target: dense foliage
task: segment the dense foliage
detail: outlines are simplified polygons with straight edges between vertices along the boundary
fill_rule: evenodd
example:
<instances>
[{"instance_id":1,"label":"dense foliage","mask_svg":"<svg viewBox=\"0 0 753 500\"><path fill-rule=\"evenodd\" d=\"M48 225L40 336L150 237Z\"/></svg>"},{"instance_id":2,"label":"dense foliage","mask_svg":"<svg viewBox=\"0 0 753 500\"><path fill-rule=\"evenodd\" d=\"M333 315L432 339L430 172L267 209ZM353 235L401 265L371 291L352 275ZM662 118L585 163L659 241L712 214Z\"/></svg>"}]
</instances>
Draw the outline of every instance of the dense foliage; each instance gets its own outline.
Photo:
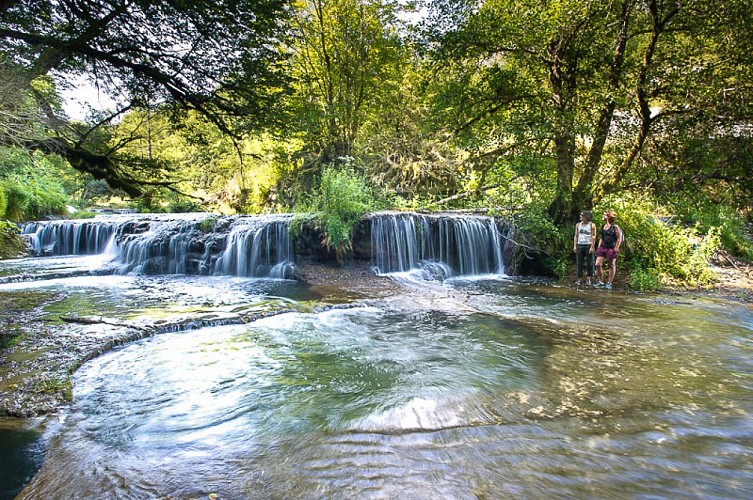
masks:
<instances>
[{"instance_id":1,"label":"dense foliage","mask_svg":"<svg viewBox=\"0 0 753 500\"><path fill-rule=\"evenodd\" d=\"M134 138L115 140L106 129L117 118L131 110L159 105L178 124L185 112L193 110L228 135L275 121L275 103L286 90L287 75L283 72L285 29L288 7L286 0L238 0L218 1L64 0L56 1L17 0L0 3L0 80L9 83L0 89L0 144L15 145L61 155L75 168L135 196L142 195L144 185L172 186L160 174L164 165L150 158L148 163L122 150ZM57 90L66 89L80 76L93 79L97 87L117 98L119 107L107 113L92 113L86 124L70 122L62 111ZM58 82L56 88L50 88L52 77Z\"/></svg>"},{"instance_id":2,"label":"dense foliage","mask_svg":"<svg viewBox=\"0 0 753 500\"><path fill-rule=\"evenodd\" d=\"M322 176L320 189L317 194L308 200L306 204L298 207L298 212L306 215L298 218L296 224L311 221L322 236L321 245L334 251L338 260L342 261L347 252L351 249L353 229L362 216L376 207L372 192L363 179L351 171L332 168L326 168Z\"/></svg>"},{"instance_id":3,"label":"dense foliage","mask_svg":"<svg viewBox=\"0 0 753 500\"><path fill-rule=\"evenodd\" d=\"M75 184L75 174L71 175L71 170L58 157L51 157L38 153L29 154L20 148L0 148L0 217L15 220L32 220L42 218L46 216L64 213L69 191Z\"/></svg>"},{"instance_id":4,"label":"dense foliage","mask_svg":"<svg viewBox=\"0 0 753 500\"><path fill-rule=\"evenodd\" d=\"M557 176L548 212L559 223L574 220L579 210L590 208L606 196L629 190L688 189L690 185L719 190L742 189L750 195L751 184L742 173L751 169L746 141L735 141L741 134L749 138L750 102L751 41L747 35L753 7L749 2L731 1L722 6L702 0L683 2L635 1L599 2L571 0L554 2L489 0L476 9L461 2L439 2L434 36L441 48L438 59L442 64L442 90L453 105L443 107L444 120L454 124L478 154L478 170L490 177L508 167L527 177L531 162ZM525 165L511 163L510 158L526 157ZM707 147L717 153L703 154Z\"/></svg>"},{"instance_id":5,"label":"dense foliage","mask_svg":"<svg viewBox=\"0 0 753 500\"><path fill-rule=\"evenodd\" d=\"M564 275L572 260L567 248L576 214L583 209L616 208L630 238L625 262L634 288L650 289L670 280L702 282L712 278L700 269L718 244L742 259L753 255L746 228L753 198L753 38L753 4L745 0L666 2L651 0L590 1L437 0L425 6L386 0L144 1L18 0L0 5L0 160L0 216L20 220L62 213L67 202L81 208L101 203L129 205L148 211L208 210L229 213L305 210L315 214L326 243L342 256L348 247L354 219L372 206L418 209L489 208L510 219L515 227L519 262L538 254L550 273ZM83 122L68 119L63 111L64 93L83 75L118 100L111 112L92 110Z\"/></svg>"}]
</instances>

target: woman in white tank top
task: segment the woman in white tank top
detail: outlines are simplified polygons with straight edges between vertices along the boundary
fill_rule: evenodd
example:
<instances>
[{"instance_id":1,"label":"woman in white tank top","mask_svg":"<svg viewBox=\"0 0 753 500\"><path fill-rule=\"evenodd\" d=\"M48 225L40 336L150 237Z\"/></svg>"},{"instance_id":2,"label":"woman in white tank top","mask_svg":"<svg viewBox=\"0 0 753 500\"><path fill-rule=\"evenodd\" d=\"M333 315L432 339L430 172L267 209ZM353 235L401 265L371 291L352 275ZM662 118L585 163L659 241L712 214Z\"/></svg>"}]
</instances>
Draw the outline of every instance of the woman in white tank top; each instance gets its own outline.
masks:
<instances>
[{"instance_id":1,"label":"woman in white tank top","mask_svg":"<svg viewBox=\"0 0 753 500\"><path fill-rule=\"evenodd\" d=\"M585 263L587 266L587 284L590 285L594 274L594 246L596 238L596 226L591 222L591 211L582 211L580 214L580 222L576 224L573 246L573 251L576 255L577 276L578 280L576 284L580 286L583 275L583 268Z\"/></svg>"}]
</instances>

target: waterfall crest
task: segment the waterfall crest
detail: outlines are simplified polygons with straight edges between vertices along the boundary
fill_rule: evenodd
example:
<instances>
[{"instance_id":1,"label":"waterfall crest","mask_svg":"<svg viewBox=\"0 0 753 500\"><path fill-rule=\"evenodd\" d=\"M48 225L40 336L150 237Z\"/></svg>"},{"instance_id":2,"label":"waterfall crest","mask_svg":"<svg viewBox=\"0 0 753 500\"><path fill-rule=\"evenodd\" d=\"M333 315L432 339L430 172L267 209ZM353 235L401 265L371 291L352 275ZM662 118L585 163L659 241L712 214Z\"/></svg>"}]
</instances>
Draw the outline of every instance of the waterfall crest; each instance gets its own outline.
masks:
<instances>
[{"instance_id":1,"label":"waterfall crest","mask_svg":"<svg viewBox=\"0 0 753 500\"><path fill-rule=\"evenodd\" d=\"M204 214L125 214L102 216L89 220L66 220L29 223L22 229L37 256L100 255L109 259L108 269L117 274L149 274L224 275L267 278L293 279L295 271L295 255L288 227L293 215L219 216ZM377 274L419 272L424 278L439 280L457 276L504 275L503 241L494 218L487 216L445 214L428 215L402 212L381 212L370 214L363 227L371 232L361 243L370 243L370 249L359 252L359 258L369 258Z\"/></svg>"},{"instance_id":2,"label":"waterfall crest","mask_svg":"<svg viewBox=\"0 0 753 500\"><path fill-rule=\"evenodd\" d=\"M33 222L23 226L22 234L29 238L33 253L38 256L49 255L92 255L102 253L108 244L117 225L109 222L90 220L74 220L72 221Z\"/></svg>"}]
</instances>

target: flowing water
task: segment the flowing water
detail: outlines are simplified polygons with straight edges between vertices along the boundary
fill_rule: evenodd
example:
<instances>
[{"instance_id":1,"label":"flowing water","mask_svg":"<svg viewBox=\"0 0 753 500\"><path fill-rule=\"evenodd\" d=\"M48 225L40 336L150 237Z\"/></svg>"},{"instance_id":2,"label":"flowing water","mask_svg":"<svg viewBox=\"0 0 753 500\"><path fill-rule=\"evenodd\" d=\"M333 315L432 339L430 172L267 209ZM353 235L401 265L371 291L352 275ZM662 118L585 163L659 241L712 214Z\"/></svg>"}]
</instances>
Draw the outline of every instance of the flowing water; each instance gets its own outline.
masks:
<instances>
[{"instance_id":1,"label":"flowing water","mask_svg":"<svg viewBox=\"0 0 753 500\"><path fill-rule=\"evenodd\" d=\"M394 276L400 291L386 298L322 296L317 290L292 280L206 274L82 274L85 268L113 269L112 265L52 257L2 263L0 296L40 288L66 291L67 297L47 307L47 315L104 316L116 324L148 325L155 334L117 348L84 364L74 375L74 401L48 425L44 462L18 498L242 498L753 498L753 309L741 304L561 288L550 283L508 278L498 273L493 250L491 275L457 272L457 261L430 258L411 246L418 257L411 270ZM455 269L452 276L427 281L423 259ZM99 328L96 324L69 325L67 334ZM204 319L187 328L185 317ZM43 279L47 261L52 279ZM32 471L40 465L29 458Z\"/></svg>"}]
</instances>

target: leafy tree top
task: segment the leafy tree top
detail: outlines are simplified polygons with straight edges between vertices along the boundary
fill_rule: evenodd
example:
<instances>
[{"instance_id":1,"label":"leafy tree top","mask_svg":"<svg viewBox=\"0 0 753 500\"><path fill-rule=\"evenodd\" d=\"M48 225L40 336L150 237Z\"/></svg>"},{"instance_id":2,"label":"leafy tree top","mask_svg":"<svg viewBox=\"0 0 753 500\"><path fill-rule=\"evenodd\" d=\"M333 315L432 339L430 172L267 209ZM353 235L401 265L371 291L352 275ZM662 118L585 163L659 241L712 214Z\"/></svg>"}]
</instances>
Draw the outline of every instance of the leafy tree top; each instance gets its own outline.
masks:
<instances>
[{"instance_id":1,"label":"leafy tree top","mask_svg":"<svg viewBox=\"0 0 753 500\"><path fill-rule=\"evenodd\" d=\"M284 81L280 72L281 55L277 48L284 35L284 24L279 21L288 15L286 0L220 1L169 1L65 0L50 2L19 0L0 3L0 35L3 39L2 60L22 73L29 82L40 76L52 73L90 73L106 90L123 92L129 99L140 99L145 95L200 111L219 124L225 116L261 112Z\"/></svg>"},{"instance_id":2,"label":"leafy tree top","mask_svg":"<svg viewBox=\"0 0 753 500\"><path fill-rule=\"evenodd\" d=\"M287 77L284 70L286 26L285 20L290 14L289 0L170 0L156 1L134 0L7 0L0 3L0 75L14 81L13 92L0 97L0 110L4 116L20 116L20 101L33 97L37 113L29 113L28 103L23 106L26 128L0 128L0 143L61 154L76 168L102 179L134 196L141 194L140 180L125 171L129 159L118 154L118 148L106 147L88 130L71 125L61 111L56 92L41 92L36 82L53 74L64 86L71 76L88 75L104 90L119 97L124 106L111 117L99 117L99 126L132 107L158 104L171 109L177 117L193 109L227 134L238 134L247 128L265 125L274 119L275 103L281 93L287 92ZM47 127L47 138L40 139L39 128L29 114Z\"/></svg>"}]
</instances>

